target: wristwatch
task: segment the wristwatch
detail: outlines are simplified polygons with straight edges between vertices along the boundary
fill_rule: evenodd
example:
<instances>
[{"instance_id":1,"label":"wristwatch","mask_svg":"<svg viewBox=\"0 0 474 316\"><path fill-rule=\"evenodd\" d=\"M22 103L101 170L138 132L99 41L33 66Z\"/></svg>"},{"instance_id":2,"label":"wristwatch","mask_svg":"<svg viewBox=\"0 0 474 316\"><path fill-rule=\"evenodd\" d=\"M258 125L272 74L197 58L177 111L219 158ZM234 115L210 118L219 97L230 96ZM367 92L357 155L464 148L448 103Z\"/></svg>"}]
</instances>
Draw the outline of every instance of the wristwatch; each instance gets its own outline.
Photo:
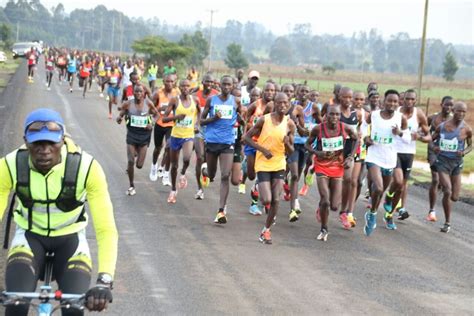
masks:
<instances>
[{"instance_id":1,"label":"wristwatch","mask_svg":"<svg viewBox=\"0 0 474 316\"><path fill-rule=\"evenodd\" d=\"M100 273L98 274L97 283L99 284L108 285L112 290L113 283L113 279L111 275L107 273Z\"/></svg>"}]
</instances>

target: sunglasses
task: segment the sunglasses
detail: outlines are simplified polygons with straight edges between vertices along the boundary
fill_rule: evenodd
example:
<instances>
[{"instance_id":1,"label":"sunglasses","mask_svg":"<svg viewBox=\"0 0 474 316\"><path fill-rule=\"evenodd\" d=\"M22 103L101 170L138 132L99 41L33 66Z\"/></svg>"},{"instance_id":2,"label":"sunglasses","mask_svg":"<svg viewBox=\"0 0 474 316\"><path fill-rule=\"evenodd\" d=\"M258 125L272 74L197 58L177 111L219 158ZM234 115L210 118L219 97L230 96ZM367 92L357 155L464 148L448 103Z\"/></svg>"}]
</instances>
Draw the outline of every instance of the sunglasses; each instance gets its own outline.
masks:
<instances>
[{"instance_id":1,"label":"sunglasses","mask_svg":"<svg viewBox=\"0 0 474 316\"><path fill-rule=\"evenodd\" d=\"M29 125L26 130L28 132L38 132L42 130L45 127L50 131L56 132L64 130L61 124L51 121L46 122L40 121L37 122L34 122Z\"/></svg>"}]
</instances>

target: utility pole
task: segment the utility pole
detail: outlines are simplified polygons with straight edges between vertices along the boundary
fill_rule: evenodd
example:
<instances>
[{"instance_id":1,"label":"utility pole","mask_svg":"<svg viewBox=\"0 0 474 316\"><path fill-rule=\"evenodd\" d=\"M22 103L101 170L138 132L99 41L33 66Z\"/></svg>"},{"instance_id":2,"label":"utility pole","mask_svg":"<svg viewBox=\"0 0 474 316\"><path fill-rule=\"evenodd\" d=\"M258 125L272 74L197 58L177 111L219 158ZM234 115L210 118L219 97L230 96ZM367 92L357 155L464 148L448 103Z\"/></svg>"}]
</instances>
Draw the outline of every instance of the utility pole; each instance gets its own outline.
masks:
<instances>
[{"instance_id":1,"label":"utility pole","mask_svg":"<svg viewBox=\"0 0 474 316\"><path fill-rule=\"evenodd\" d=\"M429 0L425 0L424 16L423 29L421 46L420 55L420 61L418 73L418 99L420 103L421 101L421 92L422 82L424 67L424 54L425 50L426 32L427 24L428 12L428 8Z\"/></svg>"},{"instance_id":2,"label":"utility pole","mask_svg":"<svg viewBox=\"0 0 474 316\"><path fill-rule=\"evenodd\" d=\"M122 20L122 16L120 13L119 17L120 29L120 56L122 55L123 43L123 29Z\"/></svg>"},{"instance_id":3,"label":"utility pole","mask_svg":"<svg viewBox=\"0 0 474 316\"><path fill-rule=\"evenodd\" d=\"M102 42L103 32L103 12L101 12L100 27L100 36L99 47L98 47L100 51L100 46Z\"/></svg>"},{"instance_id":4,"label":"utility pole","mask_svg":"<svg viewBox=\"0 0 474 316\"><path fill-rule=\"evenodd\" d=\"M16 42L20 41L19 40L19 21L17 21L17 25L16 36Z\"/></svg>"},{"instance_id":5,"label":"utility pole","mask_svg":"<svg viewBox=\"0 0 474 316\"><path fill-rule=\"evenodd\" d=\"M112 29L111 44L111 52L113 52L114 48L114 41L115 25L115 17L113 17Z\"/></svg>"},{"instance_id":6,"label":"utility pole","mask_svg":"<svg viewBox=\"0 0 474 316\"><path fill-rule=\"evenodd\" d=\"M213 15L216 11L217 14L217 10L210 10L211 15L210 22L209 40L209 54L208 67L208 71L212 70L211 69L212 55L212 37L213 19Z\"/></svg>"}]
</instances>

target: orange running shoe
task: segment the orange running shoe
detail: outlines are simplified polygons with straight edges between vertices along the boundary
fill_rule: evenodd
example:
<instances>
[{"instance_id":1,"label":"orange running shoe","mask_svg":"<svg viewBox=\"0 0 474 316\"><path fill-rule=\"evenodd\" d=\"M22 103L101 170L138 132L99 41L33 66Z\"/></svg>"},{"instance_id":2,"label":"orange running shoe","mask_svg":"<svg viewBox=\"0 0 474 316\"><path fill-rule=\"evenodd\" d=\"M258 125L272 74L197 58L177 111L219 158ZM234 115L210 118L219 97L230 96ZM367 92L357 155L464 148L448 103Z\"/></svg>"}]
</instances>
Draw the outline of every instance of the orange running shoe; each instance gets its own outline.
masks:
<instances>
[{"instance_id":1,"label":"orange running shoe","mask_svg":"<svg viewBox=\"0 0 474 316\"><path fill-rule=\"evenodd\" d=\"M269 229L265 229L260 235L259 240L264 244L272 244L271 233Z\"/></svg>"},{"instance_id":2,"label":"orange running shoe","mask_svg":"<svg viewBox=\"0 0 474 316\"><path fill-rule=\"evenodd\" d=\"M305 182L299 192L300 197L301 196L306 196L309 188L309 187Z\"/></svg>"}]
</instances>

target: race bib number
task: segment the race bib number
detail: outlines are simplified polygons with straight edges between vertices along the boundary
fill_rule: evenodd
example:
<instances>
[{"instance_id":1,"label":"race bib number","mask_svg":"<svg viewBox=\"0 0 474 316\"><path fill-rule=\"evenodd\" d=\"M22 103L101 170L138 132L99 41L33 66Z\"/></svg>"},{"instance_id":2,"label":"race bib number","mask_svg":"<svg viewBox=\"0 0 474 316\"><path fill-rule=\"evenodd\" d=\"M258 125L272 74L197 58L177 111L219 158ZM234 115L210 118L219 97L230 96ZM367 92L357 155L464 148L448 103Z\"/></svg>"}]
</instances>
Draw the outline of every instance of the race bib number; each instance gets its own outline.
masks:
<instances>
[{"instance_id":1,"label":"race bib number","mask_svg":"<svg viewBox=\"0 0 474 316\"><path fill-rule=\"evenodd\" d=\"M440 150L446 152L457 152L458 150L458 142L457 138L453 138L452 140L449 140L442 138L440 140Z\"/></svg>"},{"instance_id":2,"label":"race bib number","mask_svg":"<svg viewBox=\"0 0 474 316\"><path fill-rule=\"evenodd\" d=\"M380 144L385 145L392 144L393 142L393 137L390 133L390 135L381 135L377 133L375 133L373 139L374 142Z\"/></svg>"},{"instance_id":3,"label":"race bib number","mask_svg":"<svg viewBox=\"0 0 474 316\"><path fill-rule=\"evenodd\" d=\"M160 107L167 107L168 105L168 103L164 103L160 104ZM162 110L162 111L159 112L164 115L166 110Z\"/></svg>"},{"instance_id":4,"label":"race bib number","mask_svg":"<svg viewBox=\"0 0 474 316\"><path fill-rule=\"evenodd\" d=\"M111 83L109 84L116 85L118 82L118 77L111 77L109 82Z\"/></svg>"},{"instance_id":5,"label":"race bib number","mask_svg":"<svg viewBox=\"0 0 474 316\"><path fill-rule=\"evenodd\" d=\"M53 66L53 62L52 61L48 61L47 64L47 66L52 67Z\"/></svg>"},{"instance_id":6,"label":"race bib number","mask_svg":"<svg viewBox=\"0 0 474 316\"><path fill-rule=\"evenodd\" d=\"M145 128L148 125L149 121L148 116L140 116L132 115L130 118L130 126L135 127L141 128Z\"/></svg>"},{"instance_id":7,"label":"race bib number","mask_svg":"<svg viewBox=\"0 0 474 316\"><path fill-rule=\"evenodd\" d=\"M185 118L176 122L176 126L178 127L185 128L193 128L193 119L191 117L187 117L187 115Z\"/></svg>"},{"instance_id":8,"label":"race bib number","mask_svg":"<svg viewBox=\"0 0 474 316\"><path fill-rule=\"evenodd\" d=\"M221 113L221 119L232 119L234 109L233 105L215 105L214 110L214 115L219 112Z\"/></svg>"},{"instance_id":9,"label":"race bib number","mask_svg":"<svg viewBox=\"0 0 474 316\"><path fill-rule=\"evenodd\" d=\"M134 100L135 99L134 95L130 95L132 96L129 96L128 95L127 100Z\"/></svg>"},{"instance_id":10,"label":"race bib number","mask_svg":"<svg viewBox=\"0 0 474 316\"><path fill-rule=\"evenodd\" d=\"M327 138L322 138L321 141L323 151L329 152L342 150L344 146L343 140L343 136L339 136L335 137Z\"/></svg>"}]
</instances>

